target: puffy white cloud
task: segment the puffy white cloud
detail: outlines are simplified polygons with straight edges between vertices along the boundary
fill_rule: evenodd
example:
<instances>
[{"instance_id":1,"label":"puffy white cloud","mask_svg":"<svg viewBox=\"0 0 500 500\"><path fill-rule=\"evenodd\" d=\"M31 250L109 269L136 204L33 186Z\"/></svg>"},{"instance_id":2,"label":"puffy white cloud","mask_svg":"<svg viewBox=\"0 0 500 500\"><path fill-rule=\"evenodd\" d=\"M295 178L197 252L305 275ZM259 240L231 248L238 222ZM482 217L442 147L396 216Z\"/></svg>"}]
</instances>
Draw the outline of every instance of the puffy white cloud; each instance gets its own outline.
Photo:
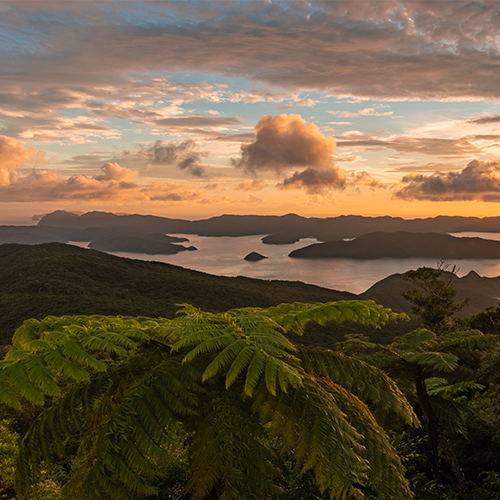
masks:
<instances>
[{"instance_id":1,"label":"puffy white cloud","mask_svg":"<svg viewBox=\"0 0 500 500\"><path fill-rule=\"evenodd\" d=\"M241 146L241 158L231 160L233 165L254 174L258 171L273 171L277 172L288 171L293 168L300 167L328 168L332 161L332 156L335 149L335 139L331 137L325 137L316 125L305 121L300 115L290 114L282 114L274 116L262 116L255 127L255 141Z\"/></svg>"}]
</instances>

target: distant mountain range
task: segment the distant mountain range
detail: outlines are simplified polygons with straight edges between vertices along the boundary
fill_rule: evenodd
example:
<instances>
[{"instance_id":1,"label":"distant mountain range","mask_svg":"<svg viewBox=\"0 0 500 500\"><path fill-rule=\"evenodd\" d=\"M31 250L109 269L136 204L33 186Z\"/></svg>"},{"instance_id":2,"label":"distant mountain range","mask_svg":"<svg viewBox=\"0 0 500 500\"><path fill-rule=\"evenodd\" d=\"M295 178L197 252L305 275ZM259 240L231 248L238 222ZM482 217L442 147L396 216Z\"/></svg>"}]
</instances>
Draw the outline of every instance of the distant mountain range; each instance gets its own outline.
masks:
<instances>
[{"instance_id":1,"label":"distant mountain range","mask_svg":"<svg viewBox=\"0 0 500 500\"><path fill-rule=\"evenodd\" d=\"M298 282L260 280L241 277L222 277L185 269L168 264L127 259L92 250L59 243L48 243L39 245L0 244L0 344L8 343L14 331L24 320L32 317L40 319L48 315L85 314L128 315L172 318L182 303L190 303L207 311L216 312L238 307L267 307L285 302L320 302L358 299L371 299L398 312L410 312L409 304L401 295L411 284L398 274L387 277L359 296ZM389 342L395 336L416 326L417 322L414 318L411 324L390 324L381 330L353 324L331 324L324 327L315 326L307 329L305 337L294 340L331 347L347 333L361 333L370 335L376 342ZM460 315L470 315L497 304L500 296L500 278L484 278L471 271L466 277L450 276L458 298L470 297L471 301Z\"/></svg>"},{"instance_id":2,"label":"distant mountain range","mask_svg":"<svg viewBox=\"0 0 500 500\"><path fill-rule=\"evenodd\" d=\"M193 221L145 215L120 215L104 212L91 212L79 215L63 211L56 211L42 217L36 226L0 226L0 243L36 244L46 242L90 242L90 247L107 251L115 251L169 254L196 249L182 244L185 240L165 236L177 233L205 236L235 236L264 235L263 242L269 244L289 244L304 238L311 237L323 242L337 242L337 245L326 244L320 249L316 246L314 251L304 249L294 252L293 257L313 257L324 251L330 257L339 256L355 258L371 258L388 257L393 254L398 257L418 256L397 246L393 236L389 245L387 233L434 233L438 234L468 232L500 232L500 217L477 218L473 217L441 217L407 220L395 217L380 217L344 216L328 218L307 218L292 214L282 216L224 215L204 220ZM451 255L453 246L460 246L462 253L467 253L464 242L449 240L448 244L435 243L432 257L447 258ZM492 245L477 241L469 246L470 251L476 245L477 251L471 258L497 258L489 255L496 255ZM420 239L414 238L415 245L425 249L429 244L431 237L427 234ZM368 256L362 256L364 251L355 248L370 245ZM367 240L359 240L359 236L378 232ZM358 238L357 243L345 244L341 240Z\"/></svg>"}]
</instances>

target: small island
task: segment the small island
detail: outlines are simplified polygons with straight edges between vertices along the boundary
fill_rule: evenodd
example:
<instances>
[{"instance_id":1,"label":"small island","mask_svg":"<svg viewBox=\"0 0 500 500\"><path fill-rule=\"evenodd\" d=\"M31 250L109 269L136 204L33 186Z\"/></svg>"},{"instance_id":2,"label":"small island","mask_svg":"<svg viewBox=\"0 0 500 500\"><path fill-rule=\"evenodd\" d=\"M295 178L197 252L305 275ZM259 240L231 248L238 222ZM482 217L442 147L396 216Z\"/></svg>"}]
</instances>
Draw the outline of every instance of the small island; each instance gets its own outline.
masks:
<instances>
[{"instance_id":1,"label":"small island","mask_svg":"<svg viewBox=\"0 0 500 500\"><path fill-rule=\"evenodd\" d=\"M244 256L244 260L254 262L262 260L268 258L256 252L250 252L245 258Z\"/></svg>"}]
</instances>

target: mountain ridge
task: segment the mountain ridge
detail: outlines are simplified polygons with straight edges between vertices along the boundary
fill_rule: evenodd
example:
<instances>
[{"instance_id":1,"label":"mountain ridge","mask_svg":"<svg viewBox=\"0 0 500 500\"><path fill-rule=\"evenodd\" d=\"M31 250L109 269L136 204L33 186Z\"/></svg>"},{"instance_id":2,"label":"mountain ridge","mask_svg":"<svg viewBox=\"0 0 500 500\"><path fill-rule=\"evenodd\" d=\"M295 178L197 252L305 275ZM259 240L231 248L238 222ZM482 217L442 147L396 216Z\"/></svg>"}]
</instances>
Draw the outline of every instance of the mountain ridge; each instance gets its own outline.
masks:
<instances>
[{"instance_id":1,"label":"mountain ridge","mask_svg":"<svg viewBox=\"0 0 500 500\"><path fill-rule=\"evenodd\" d=\"M308 218L293 214L276 216L240 215L226 214L206 219L190 220L170 218L151 215L131 214L120 215L109 212L92 211L79 215L64 211L55 211L41 217L36 226L0 226L0 243L36 244L54 241L62 242L79 241L91 241L97 247L97 239L106 238L106 246L114 248L114 251L131 251L130 237L143 239L140 245L136 242L132 246L140 246L146 254L158 252L168 254L186 250L168 245L161 246L151 235L159 233L168 234L191 234L201 236L239 236L262 235L262 241L267 244L292 244L303 238L315 238L320 242L337 241L356 238L374 232L446 233L475 232L500 232L500 217L461 217L439 216L432 218L405 219L391 216L369 217L351 215L323 218L312 217Z\"/></svg>"}]
</instances>

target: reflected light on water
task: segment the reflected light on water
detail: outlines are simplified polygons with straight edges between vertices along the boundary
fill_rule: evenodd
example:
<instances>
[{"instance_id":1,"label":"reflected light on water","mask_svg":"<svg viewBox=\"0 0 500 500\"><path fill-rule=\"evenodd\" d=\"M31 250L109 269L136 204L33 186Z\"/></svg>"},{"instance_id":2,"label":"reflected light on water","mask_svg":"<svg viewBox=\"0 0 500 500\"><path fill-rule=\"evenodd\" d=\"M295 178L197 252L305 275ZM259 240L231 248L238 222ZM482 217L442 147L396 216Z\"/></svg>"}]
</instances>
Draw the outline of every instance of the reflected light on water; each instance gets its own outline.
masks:
<instances>
[{"instance_id":1,"label":"reflected light on water","mask_svg":"<svg viewBox=\"0 0 500 500\"><path fill-rule=\"evenodd\" d=\"M290 251L318 242L314 239L303 239L291 245L265 245L260 239L264 236L222 237L205 237L192 235L176 234L189 240L186 246L193 245L198 251L188 251L173 255L152 255L121 252L114 252L114 255L135 259L164 262L186 268L222 276L243 276L267 280L276 280L299 281L341 291L348 291L354 293L362 293L382 279L392 274L401 273L424 266L436 267L439 259L386 259L366 260L344 259L293 259L288 257ZM462 260L446 261L450 266L457 265L458 275L462 276L473 270L482 276L494 277L500 275L500 260L476 260ZM269 258L256 262L247 262L243 258L253 250ZM482 233L467 233L467 236L480 236L500 240L500 234ZM455 236L466 236L464 232Z\"/></svg>"}]
</instances>

